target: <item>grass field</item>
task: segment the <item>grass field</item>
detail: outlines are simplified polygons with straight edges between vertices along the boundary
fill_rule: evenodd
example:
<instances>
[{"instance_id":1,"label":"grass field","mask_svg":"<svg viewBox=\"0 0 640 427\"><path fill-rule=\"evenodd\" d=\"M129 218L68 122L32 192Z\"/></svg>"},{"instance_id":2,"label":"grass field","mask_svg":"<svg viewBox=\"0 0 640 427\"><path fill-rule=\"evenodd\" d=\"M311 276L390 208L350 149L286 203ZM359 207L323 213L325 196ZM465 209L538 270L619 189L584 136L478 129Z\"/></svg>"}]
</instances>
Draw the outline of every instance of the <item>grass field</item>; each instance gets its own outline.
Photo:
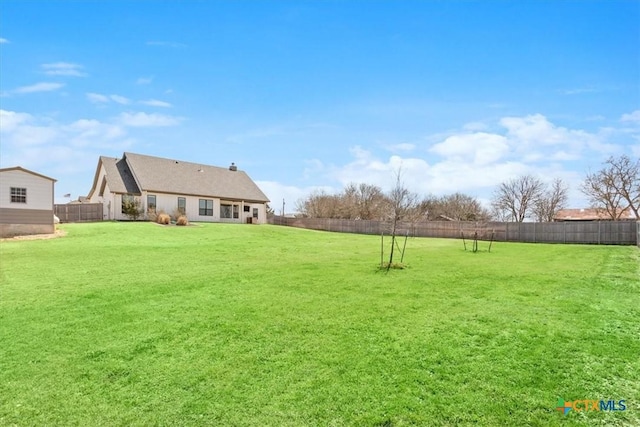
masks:
<instances>
[{"instance_id":1,"label":"grass field","mask_svg":"<svg viewBox=\"0 0 640 427\"><path fill-rule=\"evenodd\" d=\"M295 426L520 425L640 425L640 251L635 247L618 247L496 243L490 252L466 253L458 240L410 239L407 245L407 269L378 272L380 237L318 232L284 227L211 224L188 227L164 227L149 223L104 223L63 225L66 237L37 241L5 241L0 244L0 425L118 426L145 425ZM561 413L554 408L559 400L626 400L627 411Z\"/></svg>"}]
</instances>

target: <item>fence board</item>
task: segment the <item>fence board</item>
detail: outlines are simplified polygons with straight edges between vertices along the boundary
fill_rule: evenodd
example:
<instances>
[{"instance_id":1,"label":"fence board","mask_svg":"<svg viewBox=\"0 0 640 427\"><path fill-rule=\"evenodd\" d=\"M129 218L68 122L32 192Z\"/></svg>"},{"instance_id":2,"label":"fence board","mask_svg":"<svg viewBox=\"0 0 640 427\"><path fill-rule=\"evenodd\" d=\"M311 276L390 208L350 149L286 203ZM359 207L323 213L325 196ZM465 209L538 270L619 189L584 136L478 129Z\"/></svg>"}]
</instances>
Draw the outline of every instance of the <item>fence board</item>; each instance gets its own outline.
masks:
<instances>
[{"instance_id":1,"label":"fence board","mask_svg":"<svg viewBox=\"0 0 640 427\"><path fill-rule=\"evenodd\" d=\"M76 203L74 204L54 204L54 213L59 218L62 223L71 222L80 222L103 221L103 203Z\"/></svg>"},{"instance_id":2,"label":"fence board","mask_svg":"<svg viewBox=\"0 0 640 427\"><path fill-rule=\"evenodd\" d=\"M397 235L407 234L414 237L461 238L464 233L465 238L472 238L476 232L481 240L490 240L493 233L493 240L498 241L542 243L606 244L619 245L640 245L640 222L624 221L602 221L527 223L430 221L417 223L398 223ZM272 224L319 230L363 234L390 234L391 223L382 221L308 218L292 218L276 216L268 220Z\"/></svg>"}]
</instances>

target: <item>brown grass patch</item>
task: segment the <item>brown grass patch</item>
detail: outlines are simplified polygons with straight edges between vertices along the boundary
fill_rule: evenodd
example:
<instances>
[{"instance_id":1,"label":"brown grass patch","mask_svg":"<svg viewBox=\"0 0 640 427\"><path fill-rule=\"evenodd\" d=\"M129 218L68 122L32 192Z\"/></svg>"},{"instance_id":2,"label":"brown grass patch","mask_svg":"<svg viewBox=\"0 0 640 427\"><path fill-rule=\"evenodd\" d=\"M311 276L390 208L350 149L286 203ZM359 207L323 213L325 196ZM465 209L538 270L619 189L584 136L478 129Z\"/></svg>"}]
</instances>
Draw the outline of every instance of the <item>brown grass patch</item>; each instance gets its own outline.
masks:
<instances>
[{"instance_id":1,"label":"brown grass patch","mask_svg":"<svg viewBox=\"0 0 640 427\"><path fill-rule=\"evenodd\" d=\"M170 216L168 214L164 213L161 213L157 215L157 220L155 221L159 224L167 225L170 224L171 220Z\"/></svg>"},{"instance_id":2,"label":"brown grass patch","mask_svg":"<svg viewBox=\"0 0 640 427\"><path fill-rule=\"evenodd\" d=\"M21 235L4 238L1 238L0 241L11 241L32 240L38 240L51 239L66 236L67 232L64 230L56 229L54 233L48 234Z\"/></svg>"}]
</instances>

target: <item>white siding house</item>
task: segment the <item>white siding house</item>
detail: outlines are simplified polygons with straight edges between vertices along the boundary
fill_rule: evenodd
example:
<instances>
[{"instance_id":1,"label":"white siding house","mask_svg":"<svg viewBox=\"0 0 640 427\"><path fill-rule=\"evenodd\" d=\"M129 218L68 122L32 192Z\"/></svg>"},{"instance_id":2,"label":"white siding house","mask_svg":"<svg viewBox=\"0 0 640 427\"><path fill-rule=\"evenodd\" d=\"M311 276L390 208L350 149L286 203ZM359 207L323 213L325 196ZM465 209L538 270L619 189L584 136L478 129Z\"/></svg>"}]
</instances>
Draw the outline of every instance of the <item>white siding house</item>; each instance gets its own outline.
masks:
<instances>
[{"instance_id":1,"label":"white siding house","mask_svg":"<svg viewBox=\"0 0 640 427\"><path fill-rule=\"evenodd\" d=\"M57 180L17 166L9 168L0 169L0 237L8 237L20 235L54 233L55 229L54 222L54 184Z\"/></svg>"},{"instance_id":2,"label":"white siding house","mask_svg":"<svg viewBox=\"0 0 640 427\"><path fill-rule=\"evenodd\" d=\"M123 200L137 200L143 212L142 218L152 213L164 212L175 217L182 213L192 222L207 222L266 223L266 205L269 200L245 172L239 170L233 165L228 168L224 168L131 153L124 153L122 158L100 156L92 188L87 197L90 203L103 203L104 219L125 220L130 219L123 211Z\"/></svg>"}]
</instances>

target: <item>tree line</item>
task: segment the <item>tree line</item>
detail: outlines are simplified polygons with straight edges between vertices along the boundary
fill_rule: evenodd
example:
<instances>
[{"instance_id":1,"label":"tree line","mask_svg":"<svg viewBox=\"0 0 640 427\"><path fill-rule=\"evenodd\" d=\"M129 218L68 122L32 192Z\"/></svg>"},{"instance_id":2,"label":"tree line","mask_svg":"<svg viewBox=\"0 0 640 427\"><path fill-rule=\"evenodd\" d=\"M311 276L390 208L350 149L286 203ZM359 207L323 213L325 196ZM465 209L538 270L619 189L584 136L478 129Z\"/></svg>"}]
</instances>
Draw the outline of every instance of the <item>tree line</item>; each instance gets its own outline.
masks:
<instances>
[{"instance_id":1,"label":"tree line","mask_svg":"<svg viewBox=\"0 0 640 427\"><path fill-rule=\"evenodd\" d=\"M365 183L352 183L336 194L329 194L323 191L317 191L298 201L296 207L301 216L312 218L326 218L376 220L430 221L439 220L466 221L487 221L491 220L520 222L531 219L541 222L552 221L558 212L567 206L569 186L561 178L555 178L548 184L533 175L523 175L501 183L494 191L489 210L475 197L461 192L440 196L430 195L422 198L407 189L400 179L401 171L396 174L396 184L391 191L385 192L378 186ZM640 218L640 160L623 155L619 157L611 157L603 163L602 168L595 172L588 172L580 189L588 198L592 207L598 209L607 219L618 220L630 211L636 218Z\"/></svg>"}]
</instances>

